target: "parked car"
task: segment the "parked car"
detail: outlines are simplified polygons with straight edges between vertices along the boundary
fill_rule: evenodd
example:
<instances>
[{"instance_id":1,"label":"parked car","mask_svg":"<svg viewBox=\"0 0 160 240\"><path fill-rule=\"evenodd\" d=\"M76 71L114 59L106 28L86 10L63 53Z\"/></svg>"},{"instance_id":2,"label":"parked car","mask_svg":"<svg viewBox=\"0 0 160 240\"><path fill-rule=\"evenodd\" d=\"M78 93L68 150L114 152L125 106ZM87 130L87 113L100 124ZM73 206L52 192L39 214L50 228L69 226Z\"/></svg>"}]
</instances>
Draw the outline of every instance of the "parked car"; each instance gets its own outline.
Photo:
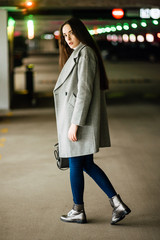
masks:
<instances>
[{"instance_id":1,"label":"parked car","mask_svg":"<svg viewBox=\"0 0 160 240\"><path fill-rule=\"evenodd\" d=\"M133 43L129 42L125 43L125 42L120 43L116 42L110 42L106 40L105 41L100 40L102 41L97 41L97 43L101 51L103 58L112 61L116 61L131 60L148 61L153 62L160 61L160 45L159 43L153 44L146 42L141 43L137 42Z\"/></svg>"}]
</instances>

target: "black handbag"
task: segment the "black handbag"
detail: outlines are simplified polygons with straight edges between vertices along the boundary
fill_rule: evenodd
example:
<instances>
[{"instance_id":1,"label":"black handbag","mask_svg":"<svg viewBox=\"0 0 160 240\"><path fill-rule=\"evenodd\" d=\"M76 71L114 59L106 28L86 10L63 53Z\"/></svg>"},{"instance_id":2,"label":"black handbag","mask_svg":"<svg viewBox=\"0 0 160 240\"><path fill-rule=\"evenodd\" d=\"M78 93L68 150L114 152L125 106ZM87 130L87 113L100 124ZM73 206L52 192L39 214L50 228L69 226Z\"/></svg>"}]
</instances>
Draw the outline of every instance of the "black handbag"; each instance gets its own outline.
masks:
<instances>
[{"instance_id":1,"label":"black handbag","mask_svg":"<svg viewBox=\"0 0 160 240\"><path fill-rule=\"evenodd\" d=\"M67 158L60 158L59 155L59 146L57 142L54 146L55 147L54 154L57 164L57 167L61 170L67 170L69 167L69 159Z\"/></svg>"}]
</instances>

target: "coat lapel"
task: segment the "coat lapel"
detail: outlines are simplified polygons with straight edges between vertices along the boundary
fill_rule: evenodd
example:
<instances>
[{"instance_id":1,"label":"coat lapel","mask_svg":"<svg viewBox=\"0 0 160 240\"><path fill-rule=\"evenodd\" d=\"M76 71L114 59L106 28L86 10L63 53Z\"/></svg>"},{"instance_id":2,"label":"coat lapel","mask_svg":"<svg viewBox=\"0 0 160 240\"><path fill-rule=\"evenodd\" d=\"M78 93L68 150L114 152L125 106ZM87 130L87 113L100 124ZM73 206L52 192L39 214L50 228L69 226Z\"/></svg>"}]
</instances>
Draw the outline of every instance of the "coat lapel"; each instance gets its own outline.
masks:
<instances>
[{"instance_id":1,"label":"coat lapel","mask_svg":"<svg viewBox=\"0 0 160 240\"><path fill-rule=\"evenodd\" d=\"M58 78L57 82L55 86L54 91L58 89L66 80L69 75L72 71L74 67L75 66L77 61L75 60L77 59L82 48L86 47L85 46L84 44L80 43L78 47L74 50L69 58L62 69Z\"/></svg>"}]
</instances>

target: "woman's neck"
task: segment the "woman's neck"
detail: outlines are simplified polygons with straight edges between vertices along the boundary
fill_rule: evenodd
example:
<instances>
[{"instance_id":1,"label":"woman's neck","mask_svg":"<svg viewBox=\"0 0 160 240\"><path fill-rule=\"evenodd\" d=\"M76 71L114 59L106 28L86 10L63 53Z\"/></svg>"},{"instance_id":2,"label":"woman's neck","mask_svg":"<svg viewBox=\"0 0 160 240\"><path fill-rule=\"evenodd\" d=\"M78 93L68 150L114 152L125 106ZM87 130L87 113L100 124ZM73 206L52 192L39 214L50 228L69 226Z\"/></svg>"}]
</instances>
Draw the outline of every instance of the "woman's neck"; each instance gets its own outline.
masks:
<instances>
[{"instance_id":1,"label":"woman's neck","mask_svg":"<svg viewBox=\"0 0 160 240\"><path fill-rule=\"evenodd\" d=\"M82 43L80 42L74 49L73 47L74 50L78 48L78 46Z\"/></svg>"}]
</instances>

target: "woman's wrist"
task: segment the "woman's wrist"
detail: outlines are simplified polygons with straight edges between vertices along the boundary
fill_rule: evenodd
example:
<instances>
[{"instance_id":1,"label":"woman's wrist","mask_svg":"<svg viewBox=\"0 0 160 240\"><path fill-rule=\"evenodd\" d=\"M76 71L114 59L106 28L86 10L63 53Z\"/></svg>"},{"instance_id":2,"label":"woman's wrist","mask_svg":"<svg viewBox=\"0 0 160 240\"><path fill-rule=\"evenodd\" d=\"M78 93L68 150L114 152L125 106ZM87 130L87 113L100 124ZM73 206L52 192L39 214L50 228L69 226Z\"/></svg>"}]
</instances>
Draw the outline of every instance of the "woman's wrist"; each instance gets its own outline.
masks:
<instances>
[{"instance_id":1,"label":"woman's wrist","mask_svg":"<svg viewBox=\"0 0 160 240\"><path fill-rule=\"evenodd\" d=\"M68 137L71 141L75 142L73 141L77 141L77 135L78 125L71 123L71 125L68 132Z\"/></svg>"}]
</instances>

